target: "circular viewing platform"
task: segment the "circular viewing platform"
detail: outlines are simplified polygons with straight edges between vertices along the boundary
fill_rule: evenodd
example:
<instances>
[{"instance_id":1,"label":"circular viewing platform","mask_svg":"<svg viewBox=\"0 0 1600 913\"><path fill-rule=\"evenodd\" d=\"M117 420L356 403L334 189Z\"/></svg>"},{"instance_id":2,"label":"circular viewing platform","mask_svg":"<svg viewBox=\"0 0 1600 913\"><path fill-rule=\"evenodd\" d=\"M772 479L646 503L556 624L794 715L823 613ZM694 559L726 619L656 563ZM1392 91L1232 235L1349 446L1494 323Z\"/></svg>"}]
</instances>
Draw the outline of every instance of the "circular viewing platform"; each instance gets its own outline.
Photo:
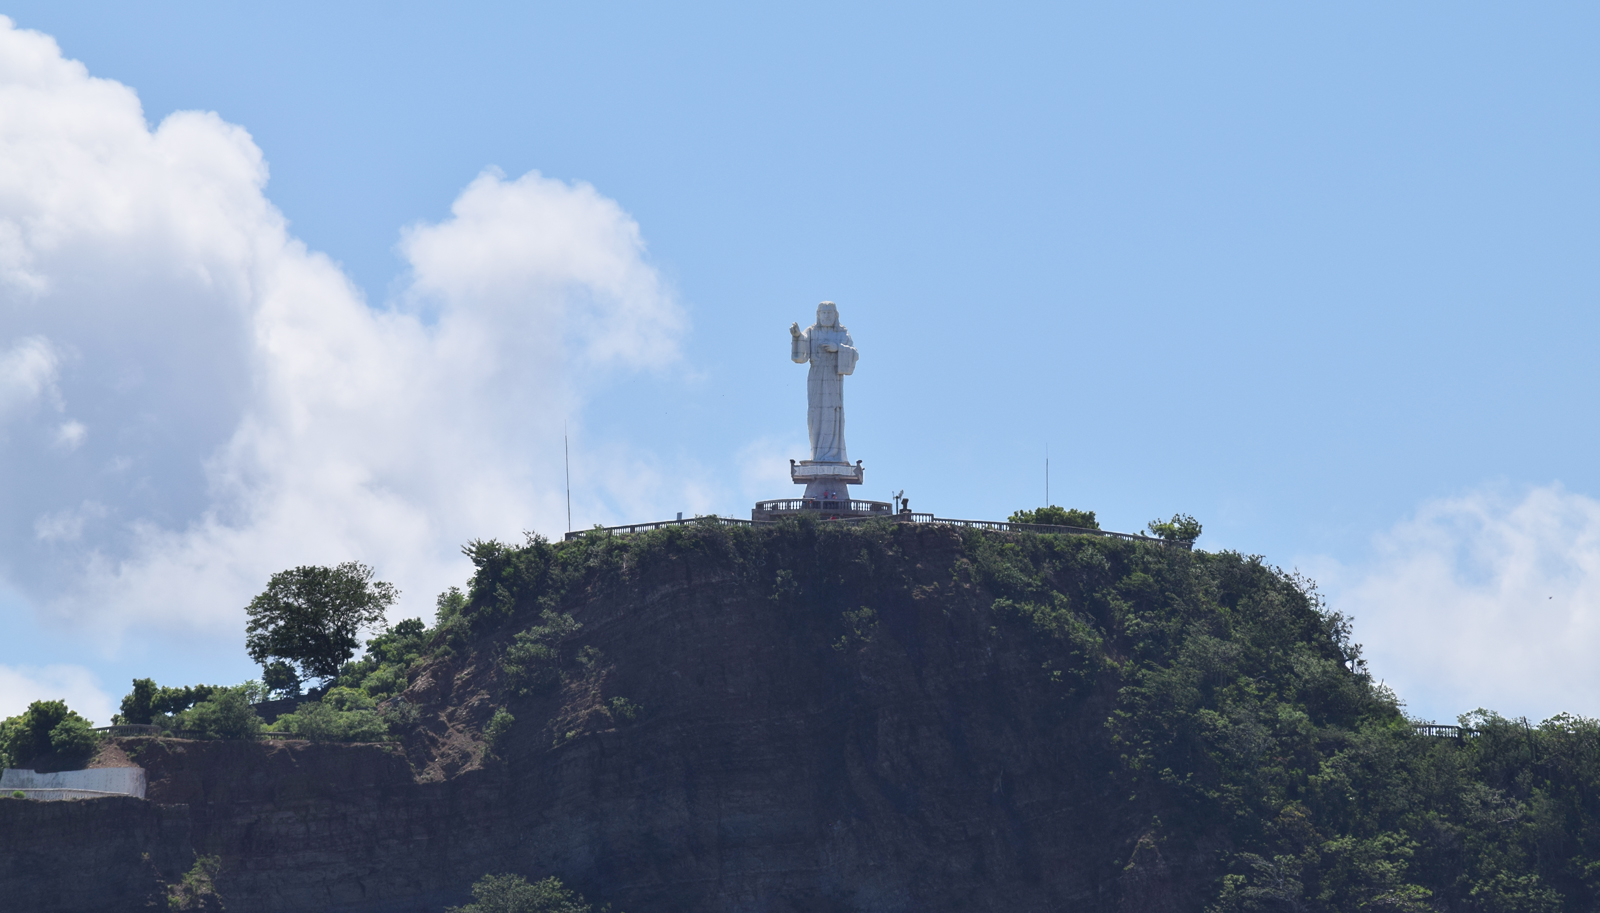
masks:
<instances>
[{"instance_id":1,"label":"circular viewing platform","mask_svg":"<svg viewBox=\"0 0 1600 913\"><path fill-rule=\"evenodd\" d=\"M750 516L753 521L772 521L784 517L804 515L827 519L837 519L863 517L876 517L889 518L894 516L893 506L887 502L856 500L833 500L801 498L758 501Z\"/></svg>"}]
</instances>

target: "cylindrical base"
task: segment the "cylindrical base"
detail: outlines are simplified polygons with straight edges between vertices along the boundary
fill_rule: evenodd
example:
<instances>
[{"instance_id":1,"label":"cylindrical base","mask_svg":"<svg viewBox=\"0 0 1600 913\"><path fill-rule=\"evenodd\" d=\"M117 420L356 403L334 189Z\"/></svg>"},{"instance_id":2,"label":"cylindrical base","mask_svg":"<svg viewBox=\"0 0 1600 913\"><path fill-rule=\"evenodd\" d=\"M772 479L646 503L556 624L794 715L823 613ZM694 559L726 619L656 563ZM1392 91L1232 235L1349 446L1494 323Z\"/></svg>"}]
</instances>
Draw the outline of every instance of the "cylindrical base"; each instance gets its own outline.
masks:
<instances>
[{"instance_id":1,"label":"cylindrical base","mask_svg":"<svg viewBox=\"0 0 1600 913\"><path fill-rule=\"evenodd\" d=\"M808 481L803 497L807 499L834 501L848 501L850 497L848 485L837 480L821 479Z\"/></svg>"}]
</instances>

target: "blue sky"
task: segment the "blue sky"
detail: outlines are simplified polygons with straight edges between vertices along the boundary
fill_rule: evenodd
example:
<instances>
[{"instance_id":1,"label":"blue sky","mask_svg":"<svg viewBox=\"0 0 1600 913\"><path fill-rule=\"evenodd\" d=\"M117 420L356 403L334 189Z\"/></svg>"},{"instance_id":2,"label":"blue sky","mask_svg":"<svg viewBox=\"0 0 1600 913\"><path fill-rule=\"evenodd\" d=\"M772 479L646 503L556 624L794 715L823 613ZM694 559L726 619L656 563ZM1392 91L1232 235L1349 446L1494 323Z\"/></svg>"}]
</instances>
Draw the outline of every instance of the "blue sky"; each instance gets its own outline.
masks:
<instances>
[{"instance_id":1,"label":"blue sky","mask_svg":"<svg viewBox=\"0 0 1600 913\"><path fill-rule=\"evenodd\" d=\"M58 42L61 56L136 93L150 136L173 112L216 112L213 120L173 121L177 154L150 154L136 126L68 131L93 172L51 171L62 187L118 186L150 226L107 241L106 212L68 219L64 194L0 197L36 264L0 292L0 339L33 412L16 407L0 459L29 491L0 502L7 547L0 711L42 687L119 696L134 673L171 681L243 679L242 605L278 566L362 558L402 585L404 614L427 614L434 592L466 575L454 548L471 535L559 534L561 425L572 428L575 525L749 509L751 499L788 495L782 464L803 454L803 369L787 362L785 328L831 298L863 351L847 390L851 456L866 461L868 498L905 488L915 507L945 516L995 518L1042 501L1047 445L1053 498L1123 530L1183 510L1206 524L1201 547L1237 549L1313 573L1416 715L1445 719L1480 705L1540 717L1563 709L1600 715L1600 674L1583 668L1600 642L1600 474L1593 421L1600 155L1598 14L1588 5L1362 4L1326 10L1275 4L745 7L361 4L151 5L20 3L5 14ZM283 267L315 313L335 365L270 347L263 316L281 313L261 259L162 231L203 211L207 238L284 236ZM360 387L379 430L347 438L340 405L307 405L306 391ZM587 272L539 272L519 258L553 239L586 238ZM14 117L13 173L52 160L17 152L58 122ZM494 359L451 360L451 320L496 343ZM251 144L271 178L251 184L243 146L218 153L222 139ZM501 480L506 503L445 473ZM115 105L83 112L84 123L116 123ZM299 503L341 504L337 525ZM46 238L42 212L79 233ZM196 183L225 159L232 183Z\"/></svg>"}]
</instances>

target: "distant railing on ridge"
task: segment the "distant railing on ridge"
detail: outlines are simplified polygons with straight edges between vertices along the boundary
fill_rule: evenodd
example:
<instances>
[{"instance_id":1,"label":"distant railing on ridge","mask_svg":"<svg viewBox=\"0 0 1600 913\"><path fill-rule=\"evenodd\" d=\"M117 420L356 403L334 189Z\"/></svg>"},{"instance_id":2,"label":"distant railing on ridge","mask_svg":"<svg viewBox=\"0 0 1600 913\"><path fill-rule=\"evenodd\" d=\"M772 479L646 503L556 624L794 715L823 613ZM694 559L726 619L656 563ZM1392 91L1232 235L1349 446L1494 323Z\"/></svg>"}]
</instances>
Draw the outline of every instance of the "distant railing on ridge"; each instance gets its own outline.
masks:
<instances>
[{"instance_id":1,"label":"distant railing on ridge","mask_svg":"<svg viewBox=\"0 0 1600 913\"><path fill-rule=\"evenodd\" d=\"M794 498L792 499L779 499L757 502L755 510L764 512L837 511L844 511L877 514L883 517L891 516L891 505L886 502L880 502L860 500L837 500Z\"/></svg>"},{"instance_id":2,"label":"distant railing on ridge","mask_svg":"<svg viewBox=\"0 0 1600 913\"><path fill-rule=\"evenodd\" d=\"M726 526L751 526L756 525L754 521L736 518L713 516L702 516L688 519L679 519L632 524L610 527L595 527L588 530L578 530L566 532L564 539L569 541L580 538L587 534L599 532L615 535L623 535L651 531L668 527L700 524L707 523Z\"/></svg>"},{"instance_id":3,"label":"distant railing on ridge","mask_svg":"<svg viewBox=\"0 0 1600 913\"><path fill-rule=\"evenodd\" d=\"M1192 541L1162 539L1141 535L1104 530L1052 525L1013 523L1005 521L966 520L936 517L932 514L903 513L891 518L899 522L908 522L982 529L1006 532L1026 532L1052 534L1085 535L1116 538L1192 548ZM744 526L767 525L778 521L758 521L712 516L704 516L690 519L658 521L567 532L564 539L570 541L591 533L604 533L612 535L624 535L655 530L668 527L707 523L726 526ZM840 518L821 522L854 523L886 519L882 516Z\"/></svg>"},{"instance_id":4,"label":"distant railing on ridge","mask_svg":"<svg viewBox=\"0 0 1600 913\"><path fill-rule=\"evenodd\" d=\"M1014 523L1007 521L992 521L939 518L929 514L910 514L912 522L993 530L997 531L1100 536L1170 545L1178 545L1192 549L1192 541L1163 539L1154 537L1097 529L1039 524Z\"/></svg>"},{"instance_id":5,"label":"distant railing on ridge","mask_svg":"<svg viewBox=\"0 0 1600 913\"><path fill-rule=\"evenodd\" d=\"M1413 723L1414 732L1418 735L1443 738L1451 738L1460 741L1476 738L1479 734L1478 730L1455 725L1428 723Z\"/></svg>"},{"instance_id":6,"label":"distant railing on ridge","mask_svg":"<svg viewBox=\"0 0 1600 913\"><path fill-rule=\"evenodd\" d=\"M112 736L139 735L159 735L162 731L159 726L148 724L116 724L105 727L97 727L92 731L105 732Z\"/></svg>"}]
</instances>

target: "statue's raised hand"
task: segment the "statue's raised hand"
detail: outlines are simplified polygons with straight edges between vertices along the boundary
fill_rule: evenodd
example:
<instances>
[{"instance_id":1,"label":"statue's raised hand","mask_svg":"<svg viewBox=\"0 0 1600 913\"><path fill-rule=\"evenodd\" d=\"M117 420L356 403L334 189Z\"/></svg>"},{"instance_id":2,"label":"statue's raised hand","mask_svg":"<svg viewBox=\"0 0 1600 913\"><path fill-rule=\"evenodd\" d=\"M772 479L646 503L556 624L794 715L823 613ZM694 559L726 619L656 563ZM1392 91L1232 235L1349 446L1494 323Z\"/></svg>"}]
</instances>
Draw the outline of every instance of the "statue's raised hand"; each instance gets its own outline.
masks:
<instances>
[{"instance_id":1,"label":"statue's raised hand","mask_svg":"<svg viewBox=\"0 0 1600 913\"><path fill-rule=\"evenodd\" d=\"M792 337L798 337L802 334L797 322L791 324L790 331Z\"/></svg>"}]
</instances>

